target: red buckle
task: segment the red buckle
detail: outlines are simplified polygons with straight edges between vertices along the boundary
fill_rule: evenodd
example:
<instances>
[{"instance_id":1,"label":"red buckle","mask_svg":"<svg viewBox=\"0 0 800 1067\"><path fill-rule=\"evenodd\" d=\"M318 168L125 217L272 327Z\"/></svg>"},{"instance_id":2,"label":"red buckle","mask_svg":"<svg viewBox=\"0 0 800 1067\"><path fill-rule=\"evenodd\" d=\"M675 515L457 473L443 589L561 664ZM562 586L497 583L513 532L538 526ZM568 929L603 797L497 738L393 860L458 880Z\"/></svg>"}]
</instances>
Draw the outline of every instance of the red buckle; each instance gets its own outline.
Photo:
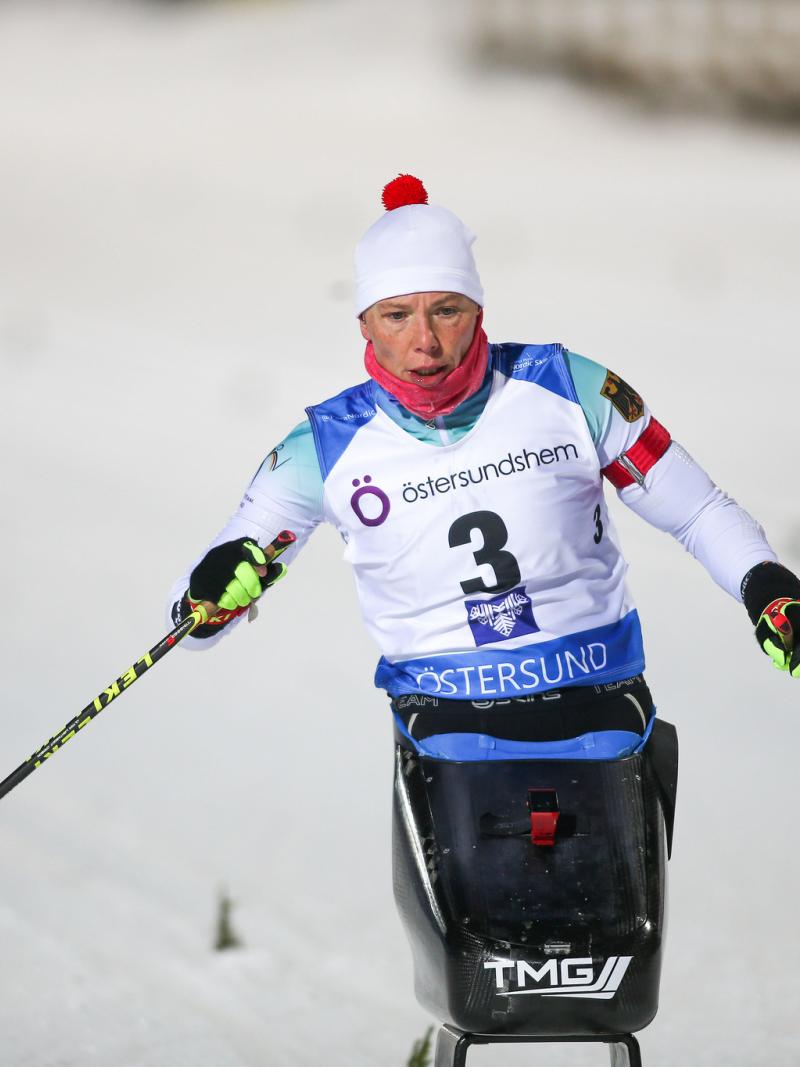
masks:
<instances>
[{"instance_id":1,"label":"red buckle","mask_svg":"<svg viewBox=\"0 0 800 1067\"><path fill-rule=\"evenodd\" d=\"M531 823L531 841L538 846L550 847L554 845L560 812L559 811L557 793L555 789L540 788L528 790L528 801Z\"/></svg>"}]
</instances>

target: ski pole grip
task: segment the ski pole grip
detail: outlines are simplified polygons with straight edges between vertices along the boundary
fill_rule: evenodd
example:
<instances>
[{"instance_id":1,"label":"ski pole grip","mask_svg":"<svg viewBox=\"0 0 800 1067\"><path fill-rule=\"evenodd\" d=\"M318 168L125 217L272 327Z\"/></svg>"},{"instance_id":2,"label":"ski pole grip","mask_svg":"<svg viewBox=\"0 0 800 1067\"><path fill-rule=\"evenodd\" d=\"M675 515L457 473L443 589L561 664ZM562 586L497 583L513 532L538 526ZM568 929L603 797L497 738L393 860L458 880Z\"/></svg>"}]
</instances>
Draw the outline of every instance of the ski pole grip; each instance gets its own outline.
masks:
<instances>
[{"instance_id":1,"label":"ski pole grip","mask_svg":"<svg viewBox=\"0 0 800 1067\"><path fill-rule=\"evenodd\" d=\"M273 555L267 559L271 560L281 554L294 544L297 539L295 534L291 531L287 530L282 530L276 537L266 548L273 550Z\"/></svg>"},{"instance_id":2,"label":"ski pole grip","mask_svg":"<svg viewBox=\"0 0 800 1067\"><path fill-rule=\"evenodd\" d=\"M267 566L295 543L297 539L295 534L288 530L283 530L265 547L264 551ZM195 605L192 614L197 618L189 633L200 626L206 624L210 618L217 614L220 609L218 605L209 601L202 601ZM257 573L263 570L266 575L266 565L256 566Z\"/></svg>"}]
</instances>

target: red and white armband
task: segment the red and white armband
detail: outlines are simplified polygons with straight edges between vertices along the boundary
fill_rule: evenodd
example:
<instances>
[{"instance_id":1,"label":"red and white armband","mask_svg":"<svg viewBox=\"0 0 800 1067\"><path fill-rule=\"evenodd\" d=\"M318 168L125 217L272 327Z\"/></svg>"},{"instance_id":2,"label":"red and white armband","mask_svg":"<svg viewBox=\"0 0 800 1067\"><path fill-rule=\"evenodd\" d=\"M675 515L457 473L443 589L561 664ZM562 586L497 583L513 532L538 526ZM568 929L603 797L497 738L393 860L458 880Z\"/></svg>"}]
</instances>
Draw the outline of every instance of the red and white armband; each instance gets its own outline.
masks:
<instances>
[{"instance_id":1,"label":"red and white armband","mask_svg":"<svg viewBox=\"0 0 800 1067\"><path fill-rule=\"evenodd\" d=\"M652 416L647 426L636 442L610 464L602 469L602 474L619 490L633 484L643 485L647 474L669 448L672 441L669 431Z\"/></svg>"}]
</instances>

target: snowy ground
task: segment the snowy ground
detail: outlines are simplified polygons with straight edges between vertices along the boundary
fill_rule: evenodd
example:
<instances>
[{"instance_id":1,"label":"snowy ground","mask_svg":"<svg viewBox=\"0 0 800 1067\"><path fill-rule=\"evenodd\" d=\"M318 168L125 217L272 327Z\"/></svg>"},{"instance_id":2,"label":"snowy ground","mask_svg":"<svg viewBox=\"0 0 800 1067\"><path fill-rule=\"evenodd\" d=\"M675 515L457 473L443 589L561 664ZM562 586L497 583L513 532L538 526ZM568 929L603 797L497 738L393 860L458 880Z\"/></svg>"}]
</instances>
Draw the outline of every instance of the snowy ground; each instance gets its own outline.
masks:
<instances>
[{"instance_id":1,"label":"snowy ground","mask_svg":"<svg viewBox=\"0 0 800 1067\"><path fill-rule=\"evenodd\" d=\"M415 172L475 229L493 340L561 341L615 368L645 394L660 419L765 526L787 564L800 567L800 521L795 480L800 148L796 135L691 118L662 120L558 82L482 74L461 59L461 5L346 0L180 5L7 1L0 11L0 457L3 495L2 774L12 769L163 633L163 599L171 581L223 522L260 459L312 403L361 378L361 344L350 315L350 260L356 238L377 215L379 187L400 170ZM56 759L2 802L0 1062L11 1067L400 1067L428 1021L413 999L409 953L391 899L389 845L391 734L384 700L370 685L375 652L360 630L357 606L335 534L320 531L256 623L204 658L175 652ZM663 715L681 728L682 764L669 943L659 1018L640 1038L648 1067L797 1064L797 759L800 689L772 670L755 648L746 618L677 547L627 514L618 516L647 637L650 681ZM603 1064L602 1050L474 1050L470 1064ZM216 895L224 885L237 903L233 922L246 947L232 954L210 952Z\"/></svg>"}]
</instances>

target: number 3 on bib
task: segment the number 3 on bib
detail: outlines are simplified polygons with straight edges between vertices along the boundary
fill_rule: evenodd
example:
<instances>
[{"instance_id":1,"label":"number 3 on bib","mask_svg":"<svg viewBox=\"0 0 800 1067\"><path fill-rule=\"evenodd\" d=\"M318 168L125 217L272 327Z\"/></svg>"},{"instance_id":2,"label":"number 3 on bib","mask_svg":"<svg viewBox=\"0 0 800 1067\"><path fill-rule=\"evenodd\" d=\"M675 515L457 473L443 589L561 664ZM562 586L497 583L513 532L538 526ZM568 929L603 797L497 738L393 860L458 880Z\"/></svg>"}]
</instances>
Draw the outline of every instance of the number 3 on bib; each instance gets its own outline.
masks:
<instances>
[{"instance_id":1,"label":"number 3 on bib","mask_svg":"<svg viewBox=\"0 0 800 1067\"><path fill-rule=\"evenodd\" d=\"M595 544L599 544L603 537L604 529L601 519L601 506L598 504L595 509L593 516L595 527L595 531L593 537Z\"/></svg>"},{"instance_id":2,"label":"number 3 on bib","mask_svg":"<svg viewBox=\"0 0 800 1067\"><path fill-rule=\"evenodd\" d=\"M482 578L471 578L460 582L463 593L468 594L477 592L500 593L510 589L521 582L521 574L518 562L512 553L503 549L508 540L508 531L502 518L492 511L476 511L460 517L450 527L448 539L451 548L472 544L472 533L477 530L482 536L483 546L473 552L475 563L480 566L489 565L494 572L496 583L488 586Z\"/></svg>"}]
</instances>

